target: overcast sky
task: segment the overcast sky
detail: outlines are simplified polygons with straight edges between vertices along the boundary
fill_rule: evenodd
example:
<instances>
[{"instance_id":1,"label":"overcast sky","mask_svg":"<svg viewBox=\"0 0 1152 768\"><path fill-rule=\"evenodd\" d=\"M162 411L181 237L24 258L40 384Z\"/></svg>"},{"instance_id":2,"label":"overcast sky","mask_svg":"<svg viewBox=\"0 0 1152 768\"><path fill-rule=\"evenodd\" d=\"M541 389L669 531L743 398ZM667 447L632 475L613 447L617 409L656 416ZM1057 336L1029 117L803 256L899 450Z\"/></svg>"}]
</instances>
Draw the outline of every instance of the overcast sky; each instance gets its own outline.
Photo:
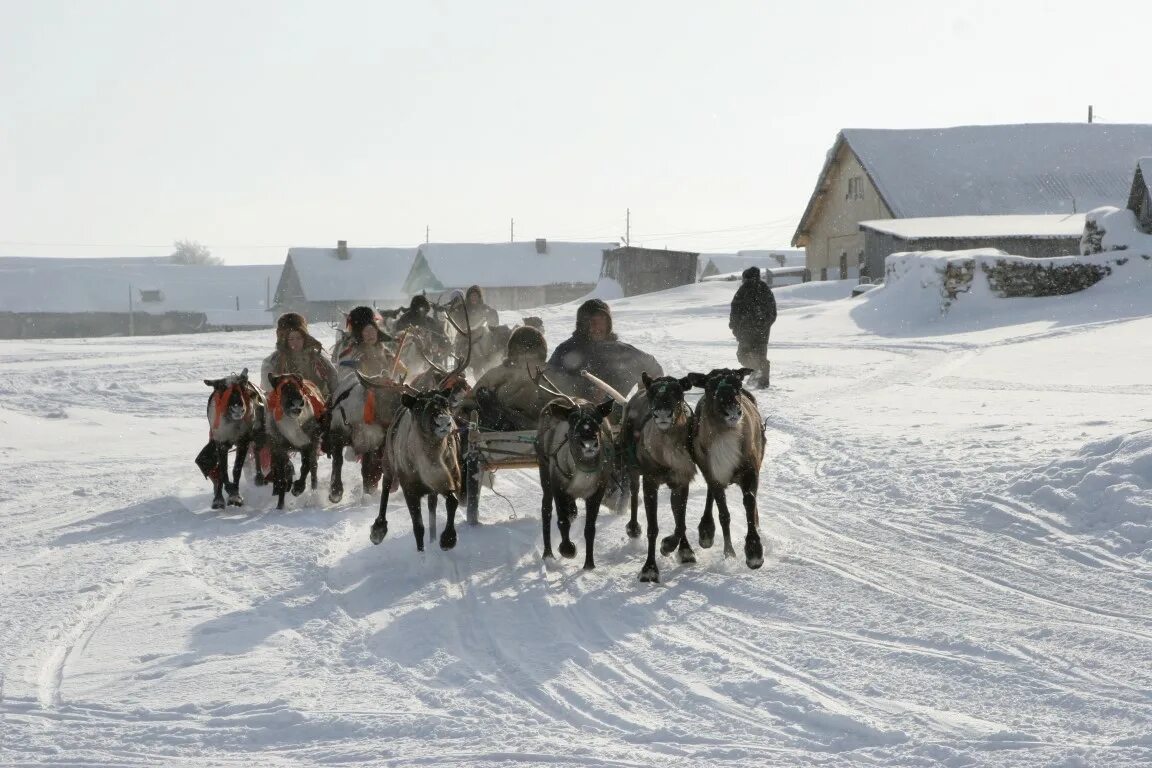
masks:
<instances>
[{"instance_id":1,"label":"overcast sky","mask_svg":"<svg viewBox=\"0 0 1152 768\"><path fill-rule=\"evenodd\" d=\"M630 208L632 244L706 251L787 247L836 132L843 127L909 128L972 124L1085 121L1089 103L1105 122L1152 122L1147 45L1152 9L1149 2L872 2L660 1L316 2L0 0L0 256L164 255L176 239L196 239L232 264L280 262L288 245L418 245L429 228L432 241L498 241L530 238L622 240Z\"/></svg>"}]
</instances>

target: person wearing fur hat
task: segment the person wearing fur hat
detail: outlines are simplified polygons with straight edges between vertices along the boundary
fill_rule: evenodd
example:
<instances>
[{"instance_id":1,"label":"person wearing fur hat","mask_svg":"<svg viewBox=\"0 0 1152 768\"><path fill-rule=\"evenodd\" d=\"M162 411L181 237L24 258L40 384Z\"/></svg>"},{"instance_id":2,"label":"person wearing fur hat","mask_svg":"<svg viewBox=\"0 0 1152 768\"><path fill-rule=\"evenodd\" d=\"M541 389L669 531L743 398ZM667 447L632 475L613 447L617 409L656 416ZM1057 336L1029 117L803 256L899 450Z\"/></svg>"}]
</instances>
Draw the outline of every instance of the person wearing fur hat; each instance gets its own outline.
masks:
<instances>
[{"instance_id":1,"label":"person wearing fur hat","mask_svg":"<svg viewBox=\"0 0 1152 768\"><path fill-rule=\"evenodd\" d=\"M577 309L576 328L571 337L557 346L548 362L549 377L567 393L595 401L603 401L604 393L579 374L583 370L587 370L626 397L633 386L640 384L642 372L654 378L664 375L662 368L655 358L632 345L620 341L613 330L611 311L607 303L599 299L588 299Z\"/></svg>"},{"instance_id":2,"label":"person wearing fur hat","mask_svg":"<svg viewBox=\"0 0 1152 768\"><path fill-rule=\"evenodd\" d=\"M358 306L349 312L346 322L346 330L343 337L333 350L333 361L343 373L357 367L363 375L371 377L391 376L396 356L383 344L393 339L381 328L381 319L372 307Z\"/></svg>"},{"instance_id":3,"label":"person wearing fur hat","mask_svg":"<svg viewBox=\"0 0 1152 768\"><path fill-rule=\"evenodd\" d=\"M325 355L321 343L309 334L307 321L300 313L288 312L278 318L276 329L276 350L262 362L260 382L264 388L271 387L270 375L294 373L315 384L324 398L329 397L337 382L337 371Z\"/></svg>"},{"instance_id":4,"label":"person wearing fur hat","mask_svg":"<svg viewBox=\"0 0 1152 768\"><path fill-rule=\"evenodd\" d=\"M761 279L759 267L752 266L742 272L743 281L731 301L729 326L738 343L737 358L740 364L759 372L756 382L756 386L765 387L769 385L770 364L766 355L771 327L777 318L777 304L771 288Z\"/></svg>"},{"instance_id":5,"label":"person wearing fur hat","mask_svg":"<svg viewBox=\"0 0 1152 768\"><path fill-rule=\"evenodd\" d=\"M402 312L395 325L396 333L415 327L420 328L436 334L443 335L443 331L430 316L431 306L426 296L422 295L412 296L408 308Z\"/></svg>"},{"instance_id":6,"label":"person wearing fur hat","mask_svg":"<svg viewBox=\"0 0 1152 768\"><path fill-rule=\"evenodd\" d=\"M500 365L484 373L470 393L460 402L459 409L463 412L479 410L480 424L483 428L500 431L512 431L534 429L538 422L540 411L550 397L536 387L531 377L545 364L548 350L546 342L542 334L534 328L523 326L513 330L506 347L506 356Z\"/></svg>"}]
</instances>

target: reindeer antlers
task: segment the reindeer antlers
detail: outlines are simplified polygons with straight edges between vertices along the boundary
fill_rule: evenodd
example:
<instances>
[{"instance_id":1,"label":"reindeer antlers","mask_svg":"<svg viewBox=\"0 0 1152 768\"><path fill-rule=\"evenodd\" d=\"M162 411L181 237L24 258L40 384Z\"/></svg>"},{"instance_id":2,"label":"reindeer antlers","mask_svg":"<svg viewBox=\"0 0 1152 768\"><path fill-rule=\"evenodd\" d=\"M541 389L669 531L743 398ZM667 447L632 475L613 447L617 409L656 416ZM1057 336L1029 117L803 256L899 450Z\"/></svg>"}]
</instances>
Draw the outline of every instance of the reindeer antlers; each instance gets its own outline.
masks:
<instances>
[{"instance_id":1,"label":"reindeer antlers","mask_svg":"<svg viewBox=\"0 0 1152 768\"><path fill-rule=\"evenodd\" d=\"M525 363L526 369L530 378L537 388L546 393L554 397L566 399L573 408L577 407L577 404L571 396L563 392L546 376L544 367L538 367L536 375L533 375L529 364ZM541 381L548 385L541 384Z\"/></svg>"},{"instance_id":2,"label":"reindeer antlers","mask_svg":"<svg viewBox=\"0 0 1152 768\"><path fill-rule=\"evenodd\" d=\"M355 374L360 382L364 387L376 389L400 389L405 392L411 394L417 394L419 391L407 384L402 383L398 383L386 378L382 380L376 378L368 377L361 373L358 369L354 369Z\"/></svg>"}]
</instances>

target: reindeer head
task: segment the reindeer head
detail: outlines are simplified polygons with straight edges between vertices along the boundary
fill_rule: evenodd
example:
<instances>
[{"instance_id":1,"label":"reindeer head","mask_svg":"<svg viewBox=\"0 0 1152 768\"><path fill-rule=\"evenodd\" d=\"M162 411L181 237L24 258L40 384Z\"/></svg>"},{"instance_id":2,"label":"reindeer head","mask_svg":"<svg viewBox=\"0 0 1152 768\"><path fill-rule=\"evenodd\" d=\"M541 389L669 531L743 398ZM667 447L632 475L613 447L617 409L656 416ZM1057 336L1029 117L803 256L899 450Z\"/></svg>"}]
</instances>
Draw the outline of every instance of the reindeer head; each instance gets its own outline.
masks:
<instances>
[{"instance_id":1,"label":"reindeer head","mask_svg":"<svg viewBox=\"0 0 1152 768\"><path fill-rule=\"evenodd\" d=\"M456 426L451 411L451 390L445 389L415 393L403 393L401 400L402 405L410 410L420 431L441 440L456 430Z\"/></svg>"},{"instance_id":2,"label":"reindeer head","mask_svg":"<svg viewBox=\"0 0 1152 768\"><path fill-rule=\"evenodd\" d=\"M309 406L303 391L303 380L299 375L292 373L280 375L270 374L269 378L274 391L269 399L273 407L274 416L278 421L282 414L292 419L298 419L305 408Z\"/></svg>"},{"instance_id":3,"label":"reindeer head","mask_svg":"<svg viewBox=\"0 0 1152 768\"><path fill-rule=\"evenodd\" d=\"M248 397L247 393L248 383L247 375L248 369L244 368L240 374L233 374L227 377L212 380L204 379L204 384L213 389L216 406L215 420L218 424L222 420L232 422L244 421L248 414Z\"/></svg>"},{"instance_id":4,"label":"reindeer head","mask_svg":"<svg viewBox=\"0 0 1152 768\"><path fill-rule=\"evenodd\" d=\"M602 437L602 426L605 418L612 412L614 401L610 399L599 405L581 402L568 409L566 417L569 429L568 436L568 443L575 459L580 463L585 464L599 460L605 447Z\"/></svg>"},{"instance_id":5,"label":"reindeer head","mask_svg":"<svg viewBox=\"0 0 1152 768\"><path fill-rule=\"evenodd\" d=\"M744 415L740 405L740 400L744 379L755 371L749 368L738 369L714 369L707 374L691 373L687 378L696 386L702 387L705 392L701 403L706 403L713 413L729 425L734 427Z\"/></svg>"},{"instance_id":6,"label":"reindeer head","mask_svg":"<svg viewBox=\"0 0 1152 768\"><path fill-rule=\"evenodd\" d=\"M684 400L684 393L693 387L691 376L679 379L669 376L662 376L652 380L644 371L641 377L646 394L653 423L661 430L666 430L675 425L682 425L691 414Z\"/></svg>"}]
</instances>

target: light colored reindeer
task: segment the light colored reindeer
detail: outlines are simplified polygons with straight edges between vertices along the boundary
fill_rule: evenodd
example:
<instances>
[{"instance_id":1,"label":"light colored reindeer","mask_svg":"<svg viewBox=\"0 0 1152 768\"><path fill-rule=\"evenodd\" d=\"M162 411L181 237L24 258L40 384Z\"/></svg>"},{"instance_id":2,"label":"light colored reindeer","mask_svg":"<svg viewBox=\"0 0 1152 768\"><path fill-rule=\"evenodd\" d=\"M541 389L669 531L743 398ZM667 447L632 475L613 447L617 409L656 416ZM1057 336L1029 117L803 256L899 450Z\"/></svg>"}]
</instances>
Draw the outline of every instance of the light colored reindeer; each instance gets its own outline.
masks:
<instances>
[{"instance_id":1,"label":"light colored reindeer","mask_svg":"<svg viewBox=\"0 0 1152 768\"><path fill-rule=\"evenodd\" d=\"M749 368L734 369L715 369L707 374L691 373L687 378L705 391L695 408L696 426L691 445L693 457L707 484L708 490L705 513L699 527L702 548L710 547L715 533L715 524L712 520L711 505L714 500L718 508L726 558L735 556L730 533L730 516L724 491L731 484L740 485L747 520L747 531L744 550L747 566L754 569L763 566L763 547L758 530L757 493L765 443L763 424L754 396L743 387L743 379L755 372Z\"/></svg>"}]
</instances>

